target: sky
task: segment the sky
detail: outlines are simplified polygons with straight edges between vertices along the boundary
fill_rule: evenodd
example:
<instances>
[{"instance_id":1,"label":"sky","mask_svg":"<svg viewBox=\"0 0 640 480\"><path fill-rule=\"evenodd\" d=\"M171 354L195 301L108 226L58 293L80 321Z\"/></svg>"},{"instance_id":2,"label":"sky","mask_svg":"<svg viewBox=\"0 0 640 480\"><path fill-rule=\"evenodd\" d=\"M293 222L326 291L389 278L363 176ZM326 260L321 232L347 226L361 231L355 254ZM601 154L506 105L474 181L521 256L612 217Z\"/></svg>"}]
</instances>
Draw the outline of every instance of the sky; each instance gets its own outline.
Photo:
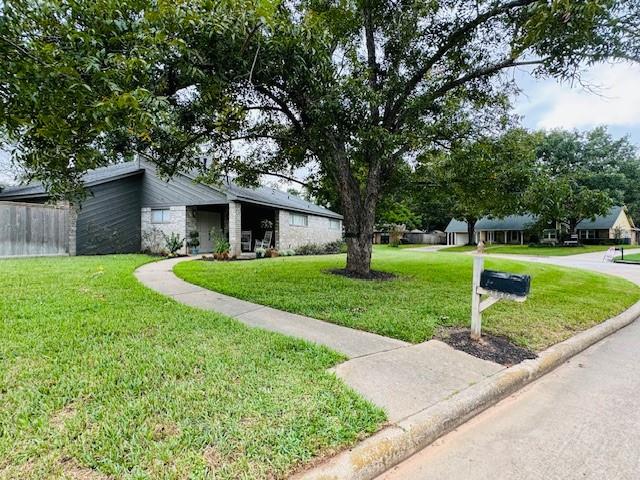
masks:
<instances>
[{"instance_id":1,"label":"sky","mask_svg":"<svg viewBox=\"0 0 640 480\"><path fill-rule=\"evenodd\" d=\"M521 121L524 126L531 129L548 129L557 128L587 130L604 124L615 137L628 135L635 144L640 146L640 64L601 64L588 69L582 76L582 84L586 84L588 88L576 82L573 84L561 83L553 79L537 80L525 70L519 70L513 74L522 93L513 99L515 111L521 117ZM7 153L0 151L0 183L12 183L12 176L7 174L2 167L6 163Z\"/></svg>"},{"instance_id":2,"label":"sky","mask_svg":"<svg viewBox=\"0 0 640 480\"><path fill-rule=\"evenodd\" d=\"M523 93L514 99L515 112L522 116L522 122L525 127L533 129L542 128L546 129L557 128L587 130L600 125L607 125L611 134L617 137L628 135L635 144L640 146L640 64L601 64L590 68L581 77L587 88L574 82L574 85L560 83L553 79L538 80L525 71L516 72L515 79Z\"/></svg>"}]
</instances>

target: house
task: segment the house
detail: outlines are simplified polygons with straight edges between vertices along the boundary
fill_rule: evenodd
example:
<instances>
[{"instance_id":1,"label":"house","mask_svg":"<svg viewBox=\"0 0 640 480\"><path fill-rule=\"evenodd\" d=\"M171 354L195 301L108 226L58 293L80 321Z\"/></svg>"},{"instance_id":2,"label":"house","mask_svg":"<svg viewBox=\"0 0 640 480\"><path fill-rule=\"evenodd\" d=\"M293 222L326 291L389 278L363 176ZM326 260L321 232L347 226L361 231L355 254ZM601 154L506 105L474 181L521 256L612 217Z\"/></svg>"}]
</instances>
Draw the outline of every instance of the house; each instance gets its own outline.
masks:
<instances>
[{"instance_id":1,"label":"house","mask_svg":"<svg viewBox=\"0 0 640 480\"><path fill-rule=\"evenodd\" d=\"M577 230L581 243L600 243L610 241L618 241L629 244L637 244L640 239L640 229L636 228L631 218L623 206L613 206L606 215L598 216L594 219L586 219L578 223ZM486 243L517 244L530 243L528 229L537 222L535 216L528 214L522 215L513 215L502 218L496 218L484 217L476 222L475 229L475 244L481 240ZM445 230L447 237L447 245L463 245L468 244L467 222L452 219ZM556 230L544 230L543 235L545 240L552 240L548 236L552 234L557 241Z\"/></svg>"},{"instance_id":2,"label":"house","mask_svg":"<svg viewBox=\"0 0 640 480\"><path fill-rule=\"evenodd\" d=\"M606 215L600 216L592 220L588 219L582 220L577 224L576 228L580 241L584 243L597 243L605 240L619 240L623 243L632 244L638 244L640 237L640 229L636 228L632 219L624 207L620 206L613 206Z\"/></svg>"},{"instance_id":3,"label":"house","mask_svg":"<svg viewBox=\"0 0 640 480\"><path fill-rule=\"evenodd\" d=\"M152 164L142 159L89 171L83 178L89 194L75 212L73 225L69 228L70 240L69 251L70 255L121 253L157 250L164 246L164 235L175 233L186 239L191 231L199 231L200 252L209 252L213 250L216 231L229 239L232 255L237 256L255 249L256 242L267 238L274 248L293 248L310 243L321 244L339 240L342 236L342 216L298 197L272 188L244 188L230 181L223 181L219 187L196 182L191 174L179 173L169 180L161 178ZM48 195L41 183L28 185L5 188L0 194L0 200L35 203L48 202ZM181 251L186 254L186 245Z\"/></svg>"},{"instance_id":4,"label":"house","mask_svg":"<svg viewBox=\"0 0 640 480\"><path fill-rule=\"evenodd\" d=\"M535 217L529 214L523 215L512 215L502 218L483 217L475 223L475 236L474 243L478 243L481 240L486 243L523 244L529 242L528 228L535 223ZM445 230L447 241L447 245L464 245L469 243L467 223L468 222L452 219Z\"/></svg>"}]
</instances>

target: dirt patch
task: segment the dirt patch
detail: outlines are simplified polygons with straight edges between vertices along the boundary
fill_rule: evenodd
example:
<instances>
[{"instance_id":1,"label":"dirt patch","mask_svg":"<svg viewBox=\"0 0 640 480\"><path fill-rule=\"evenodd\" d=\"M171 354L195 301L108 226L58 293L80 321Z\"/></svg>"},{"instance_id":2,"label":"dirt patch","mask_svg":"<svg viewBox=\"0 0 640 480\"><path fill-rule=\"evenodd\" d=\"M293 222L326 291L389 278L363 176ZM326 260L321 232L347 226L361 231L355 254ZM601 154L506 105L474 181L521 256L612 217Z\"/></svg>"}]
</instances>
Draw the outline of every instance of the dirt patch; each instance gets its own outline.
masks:
<instances>
[{"instance_id":1,"label":"dirt patch","mask_svg":"<svg viewBox=\"0 0 640 480\"><path fill-rule=\"evenodd\" d=\"M54 427L59 429L65 426L66 421L74 417L76 413L77 409L75 403L70 403L58 411L53 414L49 423Z\"/></svg>"},{"instance_id":2,"label":"dirt patch","mask_svg":"<svg viewBox=\"0 0 640 480\"><path fill-rule=\"evenodd\" d=\"M508 367L519 363L524 360L537 358L536 353L528 349L516 345L510 342L507 338L489 335L484 334L478 342L471 339L469 330L465 329L448 329L442 331L438 337L443 341L454 348L479 358L497 363Z\"/></svg>"},{"instance_id":3,"label":"dirt patch","mask_svg":"<svg viewBox=\"0 0 640 480\"><path fill-rule=\"evenodd\" d=\"M214 472L219 469L223 462L222 457L218 451L214 446L208 446L203 453L203 457L209 469Z\"/></svg>"},{"instance_id":4,"label":"dirt patch","mask_svg":"<svg viewBox=\"0 0 640 480\"><path fill-rule=\"evenodd\" d=\"M152 438L156 441L160 441L165 439L171 437L179 435L181 431L178 425L174 423L170 422L162 422L155 425L153 429Z\"/></svg>"},{"instance_id":5,"label":"dirt patch","mask_svg":"<svg viewBox=\"0 0 640 480\"><path fill-rule=\"evenodd\" d=\"M88 467L81 466L74 458L65 458L59 462L65 476L73 480L108 480L112 478Z\"/></svg>"},{"instance_id":6,"label":"dirt patch","mask_svg":"<svg viewBox=\"0 0 640 480\"><path fill-rule=\"evenodd\" d=\"M361 275L346 269L331 269L326 271L326 273L342 276L349 278L356 279L374 281L387 281L396 279L397 275L387 272L372 270L366 275Z\"/></svg>"}]
</instances>

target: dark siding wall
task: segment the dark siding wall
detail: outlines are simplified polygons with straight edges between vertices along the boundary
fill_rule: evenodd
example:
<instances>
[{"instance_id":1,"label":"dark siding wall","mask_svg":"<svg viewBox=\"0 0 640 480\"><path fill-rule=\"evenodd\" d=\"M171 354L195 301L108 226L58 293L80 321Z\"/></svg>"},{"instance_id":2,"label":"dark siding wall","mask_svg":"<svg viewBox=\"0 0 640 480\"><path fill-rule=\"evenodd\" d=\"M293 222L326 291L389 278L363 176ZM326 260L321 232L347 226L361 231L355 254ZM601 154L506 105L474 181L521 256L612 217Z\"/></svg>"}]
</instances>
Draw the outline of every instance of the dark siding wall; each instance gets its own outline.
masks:
<instances>
[{"instance_id":1,"label":"dark siding wall","mask_svg":"<svg viewBox=\"0 0 640 480\"><path fill-rule=\"evenodd\" d=\"M78 255L118 253L128 253L140 251L141 241L140 235L141 229L141 187L142 175L136 175L98 185L90 188L91 193L82 204L77 221L76 242Z\"/></svg>"},{"instance_id":2,"label":"dark siding wall","mask_svg":"<svg viewBox=\"0 0 640 480\"><path fill-rule=\"evenodd\" d=\"M143 186L142 191L142 207L162 207L192 205L228 204L226 196L222 193L216 191L205 185L195 183L187 177L178 174L169 181L167 181L157 176L154 167L142 162L141 166L146 169L142 182Z\"/></svg>"}]
</instances>

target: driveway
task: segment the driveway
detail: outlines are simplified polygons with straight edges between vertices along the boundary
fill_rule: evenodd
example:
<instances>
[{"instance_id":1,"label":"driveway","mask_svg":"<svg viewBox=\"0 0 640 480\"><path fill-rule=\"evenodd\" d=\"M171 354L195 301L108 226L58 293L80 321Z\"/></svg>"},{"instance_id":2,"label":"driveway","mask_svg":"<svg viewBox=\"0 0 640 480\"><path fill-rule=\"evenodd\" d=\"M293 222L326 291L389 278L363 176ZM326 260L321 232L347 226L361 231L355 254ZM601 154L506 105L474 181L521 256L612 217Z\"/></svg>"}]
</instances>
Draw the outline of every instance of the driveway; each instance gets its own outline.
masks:
<instances>
[{"instance_id":1,"label":"driveway","mask_svg":"<svg viewBox=\"0 0 640 480\"><path fill-rule=\"evenodd\" d=\"M624 278L640 285L640 265L621 264L603 261L604 252L594 252L561 257L517 255L501 254L486 254L487 257L503 258L512 260L551 264L561 266L584 269L617 276ZM640 253L640 249L627 249L624 253Z\"/></svg>"}]
</instances>

